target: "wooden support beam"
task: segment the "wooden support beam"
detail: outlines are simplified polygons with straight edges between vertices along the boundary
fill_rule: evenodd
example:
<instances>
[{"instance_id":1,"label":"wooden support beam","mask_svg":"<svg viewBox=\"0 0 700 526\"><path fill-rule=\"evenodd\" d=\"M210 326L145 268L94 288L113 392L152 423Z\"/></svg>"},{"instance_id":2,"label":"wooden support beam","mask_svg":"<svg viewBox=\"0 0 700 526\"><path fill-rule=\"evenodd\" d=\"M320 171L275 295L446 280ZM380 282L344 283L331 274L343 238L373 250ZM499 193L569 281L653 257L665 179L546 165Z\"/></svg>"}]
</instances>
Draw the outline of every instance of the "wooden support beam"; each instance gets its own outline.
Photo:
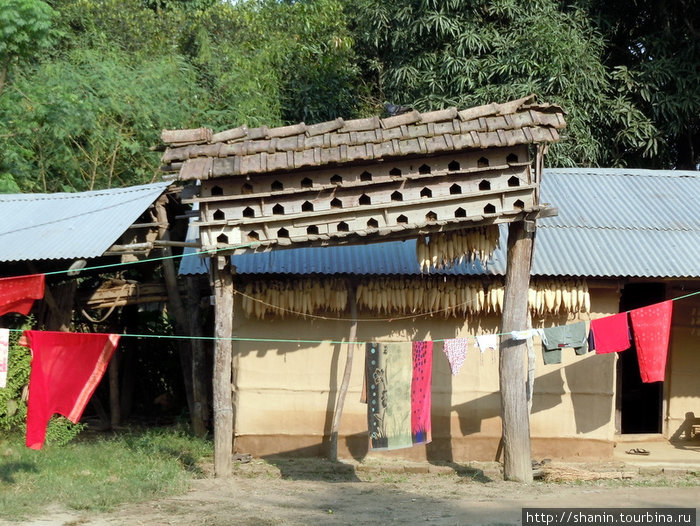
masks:
<instances>
[{"instance_id":1,"label":"wooden support beam","mask_svg":"<svg viewBox=\"0 0 700 526\"><path fill-rule=\"evenodd\" d=\"M356 285L354 284L348 289L348 300L351 310L351 316L352 320L349 332L346 361L344 372L339 391L332 422L329 451L329 460L334 461L338 461L338 432L351 375L353 362L355 342L357 331L357 312Z\"/></svg>"},{"instance_id":2,"label":"wooden support beam","mask_svg":"<svg viewBox=\"0 0 700 526\"><path fill-rule=\"evenodd\" d=\"M533 479L531 461L529 416L526 389L526 360L527 346L525 340L515 340L505 334L515 330L522 330L527 327L528 311L527 303L534 232L529 232L523 220L509 224L509 231L504 305L502 317L499 358L499 373L504 456L504 479L527 483L531 483Z\"/></svg>"},{"instance_id":3,"label":"wooden support beam","mask_svg":"<svg viewBox=\"0 0 700 526\"><path fill-rule=\"evenodd\" d=\"M207 363L203 340L199 338L202 334L202 322L200 312L200 297L199 276L189 276L185 277L187 292L186 298L187 316L190 334L194 338L190 341L192 357L193 413L191 417L194 435L201 437L206 436L209 417L207 383L208 374L206 366Z\"/></svg>"},{"instance_id":4,"label":"wooden support beam","mask_svg":"<svg viewBox=\"0 0 700 526\"><path fill-rule=\"evenodd\" d=\"M212 259L212 265L215 301L215 333L216 339L214 353L213 390L214 436L214 463L215 477L226 477L232 475L233 429L232 377L232 340L233 308L233 281L232 270L227 257L219 256Z\"/></svg>"}]
</instances>

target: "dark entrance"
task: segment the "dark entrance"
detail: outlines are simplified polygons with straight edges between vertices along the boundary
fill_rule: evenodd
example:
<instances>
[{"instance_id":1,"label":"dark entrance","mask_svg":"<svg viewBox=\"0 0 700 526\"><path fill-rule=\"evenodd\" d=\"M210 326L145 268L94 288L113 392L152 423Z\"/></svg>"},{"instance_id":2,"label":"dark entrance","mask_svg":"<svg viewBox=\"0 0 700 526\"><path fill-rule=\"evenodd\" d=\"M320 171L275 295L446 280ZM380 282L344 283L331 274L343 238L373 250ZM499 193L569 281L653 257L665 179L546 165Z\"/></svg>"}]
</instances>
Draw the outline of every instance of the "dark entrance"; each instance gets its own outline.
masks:
<instances>
[{"instance_id":1,"label":"dark entrance","mask_svg":"<svg viewBox=\"0 0 700 526\"><path fill-rule=\"evenodd\" d=\"M662 425L663 382L647 383L642 382L639 370L636 349L632 341L632 347L620 353L617 365L616 425L618 433L625 434L652 433L662 433ZM642 307L665 300L665 283L635 283L624 286L620 302L620 312Z\"/></svg>"}]
</instances>

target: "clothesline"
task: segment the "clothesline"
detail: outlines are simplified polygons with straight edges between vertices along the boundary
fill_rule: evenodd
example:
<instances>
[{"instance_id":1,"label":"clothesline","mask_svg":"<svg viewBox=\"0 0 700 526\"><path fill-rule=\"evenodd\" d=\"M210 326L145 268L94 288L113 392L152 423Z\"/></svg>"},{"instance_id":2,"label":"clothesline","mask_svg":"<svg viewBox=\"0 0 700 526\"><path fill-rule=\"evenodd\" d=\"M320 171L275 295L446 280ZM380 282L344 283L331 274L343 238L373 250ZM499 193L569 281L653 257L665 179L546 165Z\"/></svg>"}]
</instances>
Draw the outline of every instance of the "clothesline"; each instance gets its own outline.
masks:
<instances>
[{"instance_id":1,"label":"clothesline","mask_svg":"<svg viewBox=\"0 0 700 526\"><path fill-rule=\"evenodd\" d=\"M358 345L365 345L374 341L362 341L358 340L350 342L343 340L320 340L298 339L262 338L238 337L200 336L157 334L147 334L123 333L119 336L129 338L146 338L174 340L192 340L215 341L233 341L252 342L271 343L320 344L324 343L331 344L343 344L352 343ZM700 295L700 291L691 293L664 301L676 301L688 298L693 296ZM483 335L500 336L507 336L512 335L512 332L483 333ZM454 338L444 338L442 339L430 339L434 342L443 342ZM476 339L477 335L468 335L461 337L465 339ZM389 343L394 342L404 342L407 340L382 340ZM23 329L8 329L14 332L22 332ZM623 311L628 314L631 311ZM352 321L348 319L345 321Z\"/></svg>"}]
</instances>

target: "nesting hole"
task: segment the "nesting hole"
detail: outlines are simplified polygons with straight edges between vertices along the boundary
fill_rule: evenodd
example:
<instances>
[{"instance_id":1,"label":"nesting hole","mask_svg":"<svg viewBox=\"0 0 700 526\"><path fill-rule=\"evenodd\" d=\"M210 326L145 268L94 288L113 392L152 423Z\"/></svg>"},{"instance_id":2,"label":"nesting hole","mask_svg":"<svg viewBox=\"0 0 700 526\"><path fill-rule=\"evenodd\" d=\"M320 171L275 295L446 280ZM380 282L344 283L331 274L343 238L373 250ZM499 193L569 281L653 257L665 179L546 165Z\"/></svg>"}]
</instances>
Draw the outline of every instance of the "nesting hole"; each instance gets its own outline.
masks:
<instances>
[{"instance_id":1,"label":"nesting hole","mask_svg":"<svg viewBox=\"0 0 700 526\"><path fill-rule=\"evenodd\" d=\"M225 234L220 234L217 238L217 242L220 243L224 244L228 244L228 236Z\"/></svg>"},{"instance_id":2,"label":"nesting hole","mask_svg":"<svg viewBox=\"0 0 700 526\"><path fill-rule=\"evenodd\" d=\"M459 162L455 160L452 160L448 165L448 170L451 171L456 171L460 170L460 166L461 167Z\"/></svg>"},{"instance_id":3,"label":"nesting hole","mask_svg":"<svg viewBox=\"0 0 700 526\"><path fill-rule=\"evenodd\" d=\"M512 176L512 177L508 179L507 183L509 187L516 187L520 186L520 179L516 176Z\"/></svg>"},{"instance_id":4,"label":"nesting hole","mask_svg":"<svg viewBox=\"0 0 700 526\"><path fill-rule=\"evenodd\" d=\"M342 178L339 174L334 174L330 179L330 183L333 184L338 185L342 184L343 179Z\"/></svg>"},{"instance_id":5,"label":"nesting hole","mask_svg":"<svg viewBox=\"0 0 700 526\"><path fill-rule=\"evenodd\" d=\"M517 163L518 161L518 156L514 153L510 153L506 158L506 162L509 163Z\"/></svg>"},{"instance_id":6,"label":"nesting hole","mask_svg":"<svg viewBox=\"0 0 700 526\"><path fill-rule=\"evenodd\" d=\"M364 194L360 196L359 200L359 204L362 205L370 205L371 203L371 199L369 195L365 194Z\"/></svg>"},{"instance_id":7,"label":"nesting hole","mask_svg":"<svg viewBox=\"0 0 700 526\"><path fill-rule=\"evenodd\" d=\"M477 160L477 167L483 168L484 167L488 167L489 165L489 161L486 157L482 157Z\"/></svg>"},{"instance_id":8,"label":"nesting hole","mask_svg":"<svg viewBox=\"0 0 700 526\"><path fill-rule=\"evenodd\" d=\"M389 175L392 176L401 176L402 174L402 170L396 167L394 167L389 171Z\"/></svg>"},{"instance_id":9,"label":"nesting hole","mask_svg":"<svg viewBox=\"0 0 700 526\"><path fill-rule=\"evenodd\" d=\"M491 188L491 184L490 182L486 180L482 180L479 184L479 190L483 191L490 190Z\"/></svg>"},{"instance_id":10,"label":"nesting hole","mask_svg":"<svg viewBox=\"0 0 700 526\"><path fill-rule=\"evenodd\" d=\"M337 226L337 230L340 232L347 232L349 231L349 227L348 223L344 222L340 222Z\"/></svg>"},{"instance_id":11,"label":"nesting hole","mask_svg":"<svg viewBox=\"0 0 700 526\"><path fill-rule=\"evenodd\" d=\"M241 187L241 194L252 194L253 192L253 188L252 184L248 183L244 183Z\"/></svg>"},{"instance_id":12,"label":"nesting hole","mask_svg":"<svg viewBox=\"0 0 700 526\"><path fill-rule=\"evenodd\" d=\"M365 171L360 174L360 180L363 181L367 182L368 181L372 181L372 175L370 172L366 171Z\"/></svg>"},{"instance_id":13,"label":"nesting hole","mask_svg":"<svg viewBox=\"0 0 700 526\"><path fill-rule=\"evenodd\" d=\"M462 192L461 186L460 185L455 183L456 184L451 185L449 191L451 195L461 194Z\"/></svg>"},{"instance_id":14,"label":"nesting hole","mask_svg":"<svg viewBox=\"0 0 700 526\"><path fill-rule=\"evenodd\" d=\"M282 182L278 181L274 181L271 185L271 191L279 191L283 190L283 186Z\"/></svg>"},{"instance_id":15,"label":"nesting hole","mask_svg":"<svg viewBox=\"0 0 700 526\"><path fill-rule=\"evenodd\" d=\"M524 209L525 205L523 201L518 199L513 204L514 208L523 209Z\"/></svg>"},{"instance_id":16,"label":"nesting hole","mask_svg":"<svg viewBox=\"0 0 700 526\"><path fill-rule=\"evenodd\" d=\"M335 199L331 200L330 205L331 208L342 208L342 201L338 198L333 198Z\"/></svg>"},{"instance_id":17,"label":"nesting hole","mask_svg":"<svg viewBox=\"0 0 700 526\"><path fill-rule=\"evenodd\" d=\"M280 238L289 238L289 232L287 229L283 228L282 228L277 231L277 237Z\"/></svg>"},{"instance_id":18,"label":"nesting hole","mask_svg":"<svg viewBox=\"0 0 700 526\"><path fill-rule=\"evenodd\" d=\"M401 192L396 191L391 194L391 201L403 201L403 197Z\"/></svg>"},{"instance_id":19,"label":"nesting hole","mask_svg":"<svg viewBox=\"0 0 700 526\"><path fill-rule=\"evenodd\" d=\"M427 222L436 222L438 218L437 214L435 212L431 211L427 213L425 217Z\"/></svg>"},{"instance_id":20,"label":"nesting hole","mask_svg":"<svg viewBox=\"0 0 700 526\"><path fill-rule=\"evenodd\" d=\"M223 196L223 188L217 185L218 186L213 186L211 189L211 196ZM252 186L251 189L252 191Z\"/></svg>"},{"instance_id":21,"label":"nesting hole","mask_svg":"<svg viewBox=\"0 0 700 526\"><path fill-rule=\"evenodd\" d=\"M300 183L302 188L310 188L313 186L313 182L310 178L306 177L307 178L302 179Z\"/></svg>"},{"instance_id":22,"label":"nesting hole","mask_svg":"<svg viewBox=\"0 0 700 526\"><path fill-rule=\"evenodd\" d=\"M432 196L432 191L430 190L431 189L426 187L421 190L420 195L423 198L431 198Z\"/></svg>"},{"instance_id":23,"label":"nesting hole","mask_svg":"<svg viewBox=\"0 0 700 526\"><path fill-rule=\"evenodd\" d=\"M272 213L275 215L282 215L286 212L284 212L284 208L281 204L277 203L279 204L274 205L272 209Z\"/></svg>"},{"instance_id":24,"label":"nesting hole","mask_svg":"<svg viewBox=\"0 0 700 526\"><path fill-rule=\"evenodd\" d=\"M431 168L429 165L425 164L421 165L418 170L420 174L424 175L426 174L430 174L431 172Z\"/></svg>"},{"instance_id":25,"label":"nesting hole","mask_svg":"<svg viewBox=\"0 0 700 526\"><path fill-rule=\"evenodd\" d=\"M488 203L484 208L484 213L489 214L495 213L496 211L496 207L492 204Z\"/></svg>"},{"instance_id":26,"label":"nesting hole","mask_svg":"<svg viewBox=\"0 0 700 526\"><path fill-rule=\"evenodd\" d=\"M242 213L243 217L251 218L255 217L255 214L253 208L249 207L246 207L243 211Z\"/></svg>"},{"instance_id":27,"label":"nesting hole","mask_svg":"<svg viewBox=\"0 0 700 526\"><path fill-rule=\"evenodd\" d=\"M402 224L407 224L408 222L408 217L402 214L397 217L397 223Z\"/></svg>"},{"instance_id":28,"label":"nesting hole","mask_svg":"<svg viewBox=\"0 0 700 526\"><path fill-rule=\"evenodd\" d=\"M455 210L455 218L463 218L467 217L466 211L464 208L460 207Z\"/></svg>"},{"instance_id":29,"label":"nesting hole","mask_svg":"<svg viewBox=\"0 0 700 526\"><path fill-rule=\"evenodd\" d=\"M314 209L313 203L310 202L310 201L306 201L302 204L301 208L302 212L312 212Z\"/></svg>"},{"instance_id":30,"label":"nesting hole","mask_svg":"<svg viewBox=\"0 0 700 526\"><path fill-rule=\"evenodd\" d=\"M312 225L308 227L307 227L306 231L308 235L317 235L319 234L319 230L318 226Z\"/></svg>"},{"instance_id":31,"label":"nesting hole","mask_svg":"<svg viewBox=\"0 0 700 526\"><path fill-rule=\"evenodd\" d=\"M378 222L376 219L372 218L367 221L367 226L368 228L377 229L379 226Z\"/></svg>"},{"instance_id":32,"label":"nesting hole","mask_svg":"<svg viewBox=\"0 0 700 526\"><path fill-rule=\"evenodd\" d=\"M259 241L259 235L256 231L252 231L247 234L247 239L250 241Z\"/></svg>"},{"instance_id":33,"label":"nesting hole","mask_svg":"<svg viewBox=\"0 0 700 526\"><path fill-rule=\"evenodd\" d=\"M224 220L225 218L225 214L222 210L218 209L213 213L213 219L216 220Z\"/></svg>"}]
</instances>

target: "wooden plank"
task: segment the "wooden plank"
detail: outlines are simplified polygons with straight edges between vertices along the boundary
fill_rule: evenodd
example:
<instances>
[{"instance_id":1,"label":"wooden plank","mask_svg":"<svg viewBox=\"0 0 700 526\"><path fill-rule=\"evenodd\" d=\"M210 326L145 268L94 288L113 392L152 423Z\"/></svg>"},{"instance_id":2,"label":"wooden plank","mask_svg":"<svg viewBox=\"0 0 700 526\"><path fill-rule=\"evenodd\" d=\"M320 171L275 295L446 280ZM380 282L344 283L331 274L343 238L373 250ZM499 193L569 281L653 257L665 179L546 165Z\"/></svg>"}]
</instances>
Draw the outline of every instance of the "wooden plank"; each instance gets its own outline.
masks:
<instances>
[{"instance_id":1,"label":"wooden plank","mask_svg":"<svg viewBox=\"0 0 700 526\"><path fill-rule=\"evenodd\" d=\"M526 388L526 360L527 346L525 340L515 340L505 335L515 330L522 330L527 326L528 312L527 303L534 233L527 232L522 221L510 223L508 243L504 306L502 317L499 357L499 379L500 385L504 459L504 479L527 483L531 483L533 479L531 461L530 430Z\"/></svg>"},{"instance_id":2,"label":"wooden plank","mask_svg":"<svg viewBox=\"0 0 700 526\"><path fill-rule=\"evenodd\" d=\"M216 477L229 477L232 473L233 431L232 379L232 333L233 311L233 278L230 265L227 258L219 256L212 259L215 302L215 332L216 338L214 353L213 388L214 436L214 469Z\"/></svg>"}]
</instances>

